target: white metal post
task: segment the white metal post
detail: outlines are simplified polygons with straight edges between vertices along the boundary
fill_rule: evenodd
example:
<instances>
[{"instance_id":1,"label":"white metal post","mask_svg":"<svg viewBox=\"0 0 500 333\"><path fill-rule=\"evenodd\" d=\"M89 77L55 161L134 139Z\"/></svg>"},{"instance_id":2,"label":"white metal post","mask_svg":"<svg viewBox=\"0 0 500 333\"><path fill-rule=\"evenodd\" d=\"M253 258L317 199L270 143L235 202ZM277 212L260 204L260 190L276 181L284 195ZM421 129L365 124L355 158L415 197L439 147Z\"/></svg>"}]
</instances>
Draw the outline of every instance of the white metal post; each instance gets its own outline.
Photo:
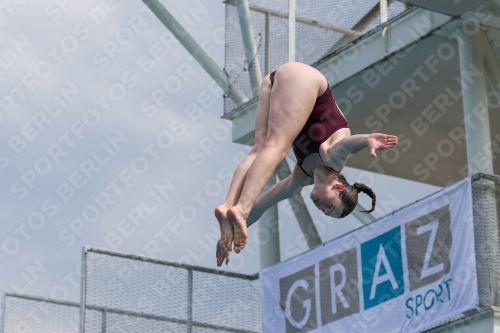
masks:
<instances>
[{"instance_id":1,"label":"white metal post","mask_svg":"<svg viewBox=\"0 0 500 333\"><path fill-rule=\"evenodd\" d=\"M86 282L87 278L86 265L86 255L87 249L85 246L82 248L81 275L81 285L80 308L80 333L85 333L85 325L86 305Z\"/></svg>"},{"instance_id":2,"label":"white metal post","mask_svg":"<svg viewBox=\"0 0 500 333\"><path fill-rule=\"evenodd\" d=\"M236 0L236 3L243 41L250 79L252 88L253 96L258 96L260 85L262 79L259 60L255 44L248 1L246 0Z\"/></svg>"},{"instance_id":3,"label":"white metal post","mask_svg":"<svg viewBox=\"0 0 500 333\"><path fill-rule=\"evenodd\" d=\"M487 91L486 90L485 63L492 67L493 59L485 60L485 53L488 53L486 40L480 26L472 22L468 22L463 25L467 28L462 30L458 36L459 51L464 114L464 123L466 138L467 160L469 177L478 172L493 174L493 166L490 135L490 129L488 109L486 102ZM482 221L490 216L497 217L497 210L495 188L495 183L486 179L472 184L473 188L477 185L481 186L482 197L480 203L474 204L482 207L474 213ZM481 73L481 77L474 77L473 81L465 73L475 70ZM497 251L496 248L490 251Z\"/></svg>"},{"instance_id":4,"label":"white metal post","mask_svg":"<svg viewBox=\"0 0 500 333\"><path fill-rule=\"evenodd\" d=\"M498 61L497 57L486 34L482 29L481 34L483 39L485 62L485 72L489 82L492 90L496 96L499 102L500 100L500 65Z\"/></svg>"},{"instance_id":5,"label":"white metal post","mask_svg":"<svg viewBox=\"0 0 500 333\"><path fill-rule=\"evenodd\" d=\"M187 323L186 327L187 329L187 333L192 333L193 315L193 272L192 268L187 270L188 276L188 288L187 292L188 296L187 303L188 301L187 308Z\"/></svg>"},{"instance_id":6,"label":"white metal post","mask_svg":"<svg viewBox=\"0 0 500 333\"><path fill-rule=\"evenodd\" d=\"M270 14L266 12L265 17L265 37L264 35L265 41L265 74L267 75L270 71Z\"/></svg>"},{"instance_id":7,"label":"white metal post","mask_svg":"<svg viewBox=\"0 0 500 333\"><path fill-rule=\"evenodd\" d=\"M381 24L382 24L388 21L388 1L386 0L380 0L380 20Z\"/></svg>"},{"instance_id":8,"label":"white metal post","mask_svg":"<svg viewBox=\"0 0 500 333\"><path fill-rule=\"evenodd\" d=\"M498 221L496 221L498 207L494 181L483 179L472 183L473 187L478 185L481 186L482 198L481 203L474 203L474 205L480 207L474 214L479 214L481 221L487 220L493 216L492 227L497 230L492 231L492 237L495 237L496 241L495 243L498 244ZM500 66L495 52L484 30L480 29L480 35L484 52L484 72L490 84L490 86L498 101L500 101ZM495 266L489 270L490 281L497 281L498 264L498 260L493 260L490 264ZM500 252L498 246L487 249L492 258L498 258ZM499 290L497 285L493 290L492 301L497 303ZM491 153L491 145L487 145L488 153ZM491 159L491 169L493 174L493 164Z\"/></svg>"},{"instance_id":9,"label":"white metal post","mask_svg":"<svg viewBox=\"0 0 500 333\"><path fill-rule=\"evenodd\" d=\"M278 209L277 205L275 205L266 211L258 221L258 230L260 250L260 266L261 270L271 266L280 262L280 251L279 232ZM276 174L273 173L264 190L265 191L276 183Z\"/></svg>"},{"instance_id":10,"label":"white metal post","mask_svg":"<svg viewBox=\"0 0 500 333\"><path fill-rule=\"evenodd\" d=\"M158 0L143 0L143 1L155 15L176 38L215 81L232 100L237 106L245 103L249 100L241 90L234 85L230 85L226 75L211 58L165 8Z\"/></svg>"},{"instance_id":11,"label":"white metal post","mask_svg":"<svg viewBox=\"0 0 500 333\"><path fill-rule=\"evenodd\" d=\"M1 311L1 315L2 319L0 329L1 329L0 331L1 333L5 333L5 321L6 301L7 295L5 292L4 295L2 298Z\"/></svg>"},{"instance_id":12,"label":"white metal post","mask_svg":"<svg viewBox=\"0 0 500 333\"><path fill-rule=\"evenodd\" d=\"M484 50L479 26L475 23L471 22L464 22L465 29L459 33L458 38L462 91L463 97L464 119L464 124L466 136L466 144L469 176L479 172L493 174L493 167L490 137L490 129L488 109L485 103L487 94L486 86L484 62ZM482 76L472 78L466 75L472 71L479 71ZM474 31L478 33L470 33Z\"/></svg>"},{"instance_id":13,"label":"white metal post","mask_svg":"<svg viewBox=\"0 0 500 333\"><path fill-rule=\"evenodd\" d=\"M107 321L107 314L106 310L102 310L101 313L101 333L106 333Z\"/></svg>"},{"instance_id":14,"label":"white metal post","mask_svg":"<svg viewBox=\"0 0 500 333\"><path fill-rule=\"evenodd\" d=\"M288 0L288 5L289 3L288 10L289 11L288 16L288 61L291 62L295 61L296 38L295 28L296 26L296 0Z\"/></svg>"}]
</instances>

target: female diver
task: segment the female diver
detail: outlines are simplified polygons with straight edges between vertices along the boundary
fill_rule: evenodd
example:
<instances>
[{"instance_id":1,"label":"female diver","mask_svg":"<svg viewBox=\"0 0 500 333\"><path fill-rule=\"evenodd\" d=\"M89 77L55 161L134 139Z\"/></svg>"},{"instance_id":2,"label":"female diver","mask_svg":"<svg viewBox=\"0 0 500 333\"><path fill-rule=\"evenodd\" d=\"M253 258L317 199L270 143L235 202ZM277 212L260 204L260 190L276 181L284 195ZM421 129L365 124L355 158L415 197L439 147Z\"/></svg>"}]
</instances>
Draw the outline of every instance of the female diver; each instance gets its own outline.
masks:
<instances>
[{"instance_id":1,"label":"female diver","mask_svg":"<svg viewBox=\"0 0 500 333\"><path fill-rule=\"evenodd\" d=\"M221 235L216 248L217 265L221 266L225 259L228 265L233 242L235 252L239 253L244 247L248 240L247 226L258 220L268 208L300 192L304 186L314 184L310 197L314 204L327 215L336 218L342 218L351 213L357 204L359 192L364 192L372 198L372 207L367 213L374 210L376 197L372 190L364 184L356 183L351 186L340 172L345 165L350 154L354 154L367 147L374 158L377 150L394 148L399 140L396 136L377 133L352 135L345 118L335 102L326 79L319 71L305 64L294 62L281 65L275 72L266 76L261 83L255 127L255 138L253 147L249 153L236 168L225 202L214 210L220 225ZM285 158L292 146L297 162L291 175L277 183L264 193L261 192L279 163Z\"/></svg>"}]
</instances>

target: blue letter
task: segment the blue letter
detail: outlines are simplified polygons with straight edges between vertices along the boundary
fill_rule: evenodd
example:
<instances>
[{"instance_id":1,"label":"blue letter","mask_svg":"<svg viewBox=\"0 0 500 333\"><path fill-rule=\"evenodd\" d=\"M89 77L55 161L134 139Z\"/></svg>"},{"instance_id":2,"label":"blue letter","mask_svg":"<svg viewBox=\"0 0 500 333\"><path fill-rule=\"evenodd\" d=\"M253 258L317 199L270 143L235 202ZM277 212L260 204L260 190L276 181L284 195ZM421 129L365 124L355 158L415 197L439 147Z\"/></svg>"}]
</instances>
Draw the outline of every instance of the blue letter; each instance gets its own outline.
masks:
<instances>
[{"instance_id":1,"label":"blue letter","mask_svg":"<svg viewBox=\"0 0 500 333\"><path fill-rule=\"evenodd\" d=\"M429 293L433 293L436 294L436 292L432 289L431 289L427 291L424 297L423 302L423 303L425 310L429 310L434 304L434 298L431 297L431 301L432 301L430 305L428 307L426 304L426 298Z\"/></svg>"},{"instance_id":2,"label":"blue letter","mask_svg":"<svg viewBox=\"0 0 500 333\"><path fill-rule=\"evenodd\" d=\"M451 297L450 293L450 289L448 283L449 282L450 282L453 280L450 278L444 281L444 282L446 286L448 294L448 299L449 301Z\"/></svg>"},{"instance_id":3,"label":"blue letter","mask_svg":"<svg viewBox=\"0 0 500 333\"><path fill-rule=\"evenodd\" d=\"M416 314L418 317L418 307L422 305L422 301L423 301L422 297L420 294L416 296L416 306L415 308Z\"/></svg>"},{"instance_id":4,"label":"blue letter","mask_svg":"<svg viewBox=\"0 0 500 333\"><path fill-rule=\"evenodd\" d=\"M401 250L401 241L400 228L399 226L362 244L361 245L363 288L365 310L403 294L404 292L404 285Z\"/></svg>"},{"instance_id":5,"label":"blue letter","mask_svg":"<svg viewBox=\"0 0 500 333\"><path fill-rule=\"evenodd\" d=\"M406 302L406 307L411 310L411 314L409 316L408 314L406 315L409 320L413 315L414 313L413 306L412 308L409 304L409 302L413 300L414 299L410 297Z\"/></svg>"}]
</instances>

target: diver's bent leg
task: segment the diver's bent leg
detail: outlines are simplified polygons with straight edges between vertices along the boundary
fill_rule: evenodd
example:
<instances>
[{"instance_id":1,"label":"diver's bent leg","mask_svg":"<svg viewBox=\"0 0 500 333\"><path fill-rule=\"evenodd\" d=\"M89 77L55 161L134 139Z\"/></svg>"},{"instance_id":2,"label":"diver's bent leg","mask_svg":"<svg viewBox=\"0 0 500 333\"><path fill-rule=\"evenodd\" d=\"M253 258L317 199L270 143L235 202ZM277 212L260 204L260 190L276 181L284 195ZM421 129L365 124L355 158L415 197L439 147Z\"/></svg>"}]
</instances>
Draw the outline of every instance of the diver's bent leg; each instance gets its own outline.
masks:
<instances>
[{"instance_id":1,"label":"diver's bent leg","mask_svg":"<svg viewBox=\"0 0 500 333\"><path fill-rule=\"evenodd\" d=\"M214 213L220 225L221 233L221 240L226 250L230 251L232 247L233 235L233 227L227 218L227 210L238 202L240 196L244 185L248 170L258 154L262 149L266 140L267 134L267 127L269 115L269 109L271 89L271 83L268 74L262 81L260 88L259 99L256 117L255 128L255 135L254 146L248 155L240 162L235 171L224 203L216 207Z\"/></svg>"},{"instance_id":2,"label":"diver's bent leg","mask_svg":"<svg viewBox=\"0 0 500 333\"><path fill-rule=\"evenodd\" d=\"M278 147L271 145L267 145L258 155L254 161L248 172L245 184L238 204L227 211L227 217L233 226L234 236L233 235L235 253L239 253L245 246L248 239L248 235L246 225L246 220L253 204L270 178L280 161L284 159L290 147Z\"/></svg>"}]
</instances>

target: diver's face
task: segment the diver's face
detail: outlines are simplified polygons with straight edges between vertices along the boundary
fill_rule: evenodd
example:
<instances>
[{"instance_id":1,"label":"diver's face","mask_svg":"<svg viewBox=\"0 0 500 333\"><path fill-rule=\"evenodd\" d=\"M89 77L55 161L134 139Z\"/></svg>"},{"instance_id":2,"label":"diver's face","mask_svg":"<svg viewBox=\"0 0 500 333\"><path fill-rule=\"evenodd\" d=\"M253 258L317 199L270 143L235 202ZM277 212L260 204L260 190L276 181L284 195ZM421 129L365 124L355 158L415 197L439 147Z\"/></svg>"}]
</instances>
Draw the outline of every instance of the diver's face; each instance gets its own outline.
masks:
<instances>
[{"instance_id":1,"label":"diver's face","mask_svg":"<svg viewBox=\"0 0 500 333\"><path fill-rule=\"evenodd\" d=\"M341 216L344 209L344 206L339 196L339 194L344 188L342 184L338 184L336 183L322 188L315 186L311 192L310 197L313 202L317 208L321 210L325 215L332 217L337 218Z\"/></svg>"}]
</instances>

